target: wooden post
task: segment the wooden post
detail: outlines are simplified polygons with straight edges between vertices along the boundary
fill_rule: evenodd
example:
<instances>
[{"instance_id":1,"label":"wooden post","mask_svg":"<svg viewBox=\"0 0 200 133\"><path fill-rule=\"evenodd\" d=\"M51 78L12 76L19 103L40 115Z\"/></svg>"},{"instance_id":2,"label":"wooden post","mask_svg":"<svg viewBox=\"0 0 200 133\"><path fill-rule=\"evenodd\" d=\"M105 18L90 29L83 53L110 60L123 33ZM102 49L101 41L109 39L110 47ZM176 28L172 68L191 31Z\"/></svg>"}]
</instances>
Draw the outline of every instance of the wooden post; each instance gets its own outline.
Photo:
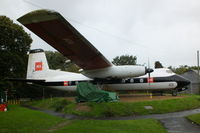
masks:
<instances>
[{"instance_id":1,"label":"wooden post","mask_svg":"<svg viewBox=\"0 0 200 133\"><path fill-rule=\"evenodd\" d=\"M151 100L153 97L151 92L150 95Z\"/></svg>"},{"instance_id":2,"label":"wooden post","mask_svg":"<svg viewBox=\"0 0 200 133\"><path fill-rule=\"evenodd\" d=\"M45 98L45 88L43 86L43 101Z\"/></svg>"},{"instance_id":3,"label":"wooden post","mask_svg":"<svg viewBox=\"0 0 200 133\"><path fill-rule=\"evenodd\" d=\"M200 74L199 71L199 49L197 52L197 62L198 72L198 76Z\"/></svg>"}]
</instances>

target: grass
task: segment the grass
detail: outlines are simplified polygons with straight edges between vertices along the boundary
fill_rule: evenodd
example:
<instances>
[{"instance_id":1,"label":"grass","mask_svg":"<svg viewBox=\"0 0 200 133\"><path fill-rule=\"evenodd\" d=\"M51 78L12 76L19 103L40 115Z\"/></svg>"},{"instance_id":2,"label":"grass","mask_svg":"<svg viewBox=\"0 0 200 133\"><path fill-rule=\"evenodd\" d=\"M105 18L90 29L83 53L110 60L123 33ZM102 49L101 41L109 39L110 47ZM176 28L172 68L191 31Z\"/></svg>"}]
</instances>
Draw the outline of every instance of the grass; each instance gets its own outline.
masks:
<instances>
[{"instance_id":1,"label":"grass","mask_svg":"<svg viewBox=\"0 0 200 133\"><path fill-rule=\"evenodd\" d=\"M156 120L152 119L130 120L65 120L61 118L56 117L40 112L24 108L17 105L10 105L9 107L9 111L7 112L0 112L0 132L3 133L44 133L48 132L55 133L67 133L65 132L72 133L106 133L167 133L166 129L162 127L162 125Z\"/></svg>"},{"instance_id":2,"label":"grass","mask_svg":"<svg viewBox=\"0 0 200 133\"><path fill-rule=\"evenodd\" d=\"M56 133L63 133L67 131L70 133L167 133L166 129L164 129L160 123L156 120L152 119L144 119L142 120L83 120L73 121L70 125L65 127L62 129L55 132Z\"/></svg>"},{"instance_id":3,"label":"grass","mask_svg":"<svg viewBox=\"0 0 200 133\"><path fill-rule=\"evenodd\" d=\"M48 109L56 111L63 111L64 108L69 105L73 105L74 103L63 98L54 98L50 99L38 100L29 102L25 102L24 105L26 105L30 106L44 109Z\"/></svg>"},{"instance_id":4,"label":"grass","mask_svg":"<svg viewBox=\"0 0 200 133\"><path fill-rule=\"evenodd\" d=\"M195 122L195 123L200 125L200 112L199 114L195 114L187 116L186 118L194 122Z\"/></svg>"},{"instance_id":5,"label":"grass","mask_svg":"<svg viewBox=\"0 0 200 133\"><path fill-rule=\"evenodd\" d=\"M45 130L63 121L63 119L52 116L49 115L44 113L28 109L20 107L16 105L10 105L9 107L9 111L5 112L0 112L0 132L3 133L38 133L45 132Z\"/></svg>"},{"instance_id":6,"label":"grass","mask_svg":"<svg viewBox=\"0 0 200 133\"><path fill-rule=\"evenodd\" d=\"M52 100L48 99L43 100L39 101L35 101L28 103L28 105L45 109L58 110L62 112L84 116L97 117L111 117L120 116L137 115L158 114L180 111L184 110L193 109L199 107L200 107L200 96L196 95L192 95L183 98L173 99L164 100L148 101L129 103L116 102L110 103L87 103L83 105L81 104L81 106L85 106L85 108L90 108L86 111L80 110L78 109L80 105L80 104L76 104L72 102L70 102L63 98L56 98ZM152 109L145 109L144 106L151 106L154 108Z\"/></svg>"}]
</instances>

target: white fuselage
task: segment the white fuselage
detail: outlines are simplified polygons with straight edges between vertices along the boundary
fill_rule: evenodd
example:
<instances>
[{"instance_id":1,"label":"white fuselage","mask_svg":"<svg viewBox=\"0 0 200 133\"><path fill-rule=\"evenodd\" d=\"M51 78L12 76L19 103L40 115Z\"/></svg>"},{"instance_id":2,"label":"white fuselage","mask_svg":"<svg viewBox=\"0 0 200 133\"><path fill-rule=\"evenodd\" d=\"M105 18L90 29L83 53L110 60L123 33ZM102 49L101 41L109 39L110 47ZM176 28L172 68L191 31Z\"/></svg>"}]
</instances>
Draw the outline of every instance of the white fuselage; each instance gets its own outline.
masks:
<instances>
[{"instance_id":1,"label":"white fuselage","mask_svg":"<svg viewBox=\"0 0 200 133\"><path fill-rule=\"evenodd\" d=\"M95 84L100 88L107 89L107 88L120 91L123 90L164 90L173 89L177 87L177 82L175 81L158 82L152 81L146 82L144 81L148 79L148 75L146 73L146 75L138 77L122 79L118 81L115 81L115 82L111 80L107 83ZM78 83L79 82L83 81L92 82L93 80L81 74L75 73L66 72L56 71L53 70L48 72L50 73L44 77L46 77L46 82L57 82L61 81L62 82L66 81L70 83L75 82L73 85L69 85L65 86L61 84L62 85L52 86L48 86L48 87L61 90L68 91L76 91L76 87ZM151 73L151 79L162 78L166 78L174 75L176 74L172 73L169 69L155 69L154 72Z\"/></svg>"}]
</instances>

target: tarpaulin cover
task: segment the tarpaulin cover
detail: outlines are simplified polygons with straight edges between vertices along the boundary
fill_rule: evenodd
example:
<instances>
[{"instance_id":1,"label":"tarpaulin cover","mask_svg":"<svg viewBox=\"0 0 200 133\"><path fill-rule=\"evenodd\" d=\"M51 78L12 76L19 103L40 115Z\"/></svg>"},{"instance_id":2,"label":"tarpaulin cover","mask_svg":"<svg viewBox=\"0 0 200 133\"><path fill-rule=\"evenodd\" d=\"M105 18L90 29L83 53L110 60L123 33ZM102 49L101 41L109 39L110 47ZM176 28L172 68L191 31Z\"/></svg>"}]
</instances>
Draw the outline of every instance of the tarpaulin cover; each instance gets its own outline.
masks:
<instances>
[{"instance_id":1,"label":"tarpaulin cover","mask_svg":"<svg viewBox=\"0 0 200 133\"><path fill-rule=\"evenodd\" d=\"M77 85L77 89L76 89L78 93L78 96L76 98L76 102L99 102L97 103L104 102L114 102L119 100L118 96L115 94L117 93L105 91L97 88L96 86L91 83L86 82L82 82Z\"/></svg>"}]
</instances>

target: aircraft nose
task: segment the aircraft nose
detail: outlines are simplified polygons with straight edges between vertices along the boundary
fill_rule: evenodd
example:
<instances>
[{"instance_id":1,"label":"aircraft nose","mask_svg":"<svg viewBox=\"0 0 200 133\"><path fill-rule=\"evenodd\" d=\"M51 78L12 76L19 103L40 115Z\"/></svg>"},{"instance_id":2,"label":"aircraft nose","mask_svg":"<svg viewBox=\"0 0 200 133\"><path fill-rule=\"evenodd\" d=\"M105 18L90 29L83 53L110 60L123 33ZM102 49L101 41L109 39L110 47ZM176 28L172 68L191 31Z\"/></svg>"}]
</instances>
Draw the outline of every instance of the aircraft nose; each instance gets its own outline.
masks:
<instances>
[{"instance_id":1,"label":"aircraft nose","mask_svg":"<svg viewBox=\"0 0 200 133\"><path fill-rule=\"evenodd\" d=\"M175 77L175 81L176 81L178 85L177 88L181 88L186 86L190 84L191 82L187 79L179 75L176 75Z\"/></svg>"}]
</instances>

